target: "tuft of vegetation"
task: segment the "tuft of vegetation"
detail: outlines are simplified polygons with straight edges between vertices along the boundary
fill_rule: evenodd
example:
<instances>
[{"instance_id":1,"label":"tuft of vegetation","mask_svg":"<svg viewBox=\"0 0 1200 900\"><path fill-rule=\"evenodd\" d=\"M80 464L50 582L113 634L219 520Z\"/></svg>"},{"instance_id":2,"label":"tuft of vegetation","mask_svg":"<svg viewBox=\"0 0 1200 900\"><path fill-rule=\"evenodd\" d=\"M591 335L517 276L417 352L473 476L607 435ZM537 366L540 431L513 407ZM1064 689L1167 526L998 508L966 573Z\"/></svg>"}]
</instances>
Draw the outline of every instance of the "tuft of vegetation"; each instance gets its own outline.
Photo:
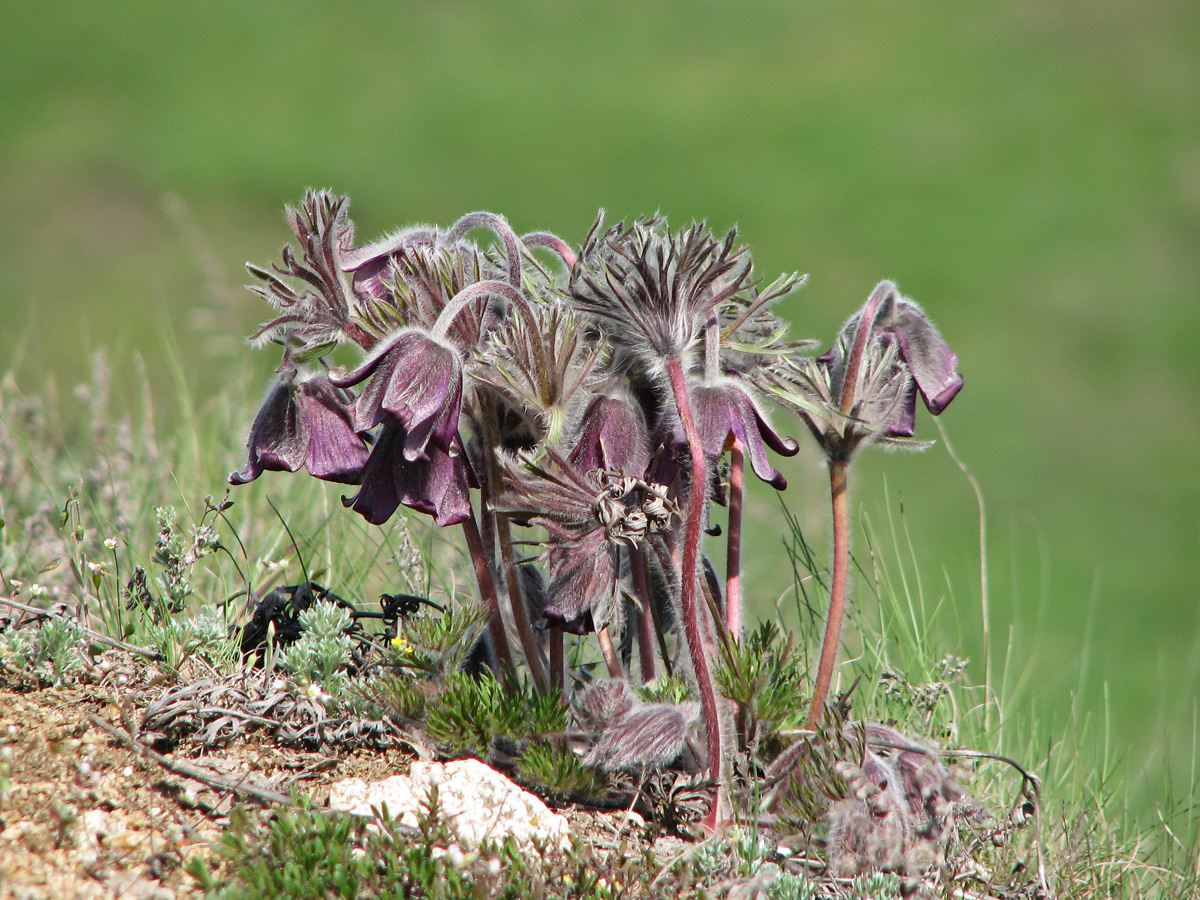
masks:
<instances>
[{"instance_id":1,"label":"tuft of vegetation","mask_svg":"<svg viewBox=\"0 0 1200 900\"><path fill-rule=\"evenodd\" d=\"M517 898L534 896L570 900L612 900L623 897L673 896L690 898L707 896L687 868L664 870L652 854L623 845L606 852L575 842L567 852L547 850L535 855L523 855L512 841L473 848L461 848L438 821L435 810L421 820L419 829L402 829L381 813L375 826L355 817L285 809L266 824L255 823L244 811L236 811L218 843L215 864L194 858L187 863L188 873L211 900L251 900L283 897L318 900L330 897L394 897L475 900L480 897Z\"/></svg>"}]
</instances>

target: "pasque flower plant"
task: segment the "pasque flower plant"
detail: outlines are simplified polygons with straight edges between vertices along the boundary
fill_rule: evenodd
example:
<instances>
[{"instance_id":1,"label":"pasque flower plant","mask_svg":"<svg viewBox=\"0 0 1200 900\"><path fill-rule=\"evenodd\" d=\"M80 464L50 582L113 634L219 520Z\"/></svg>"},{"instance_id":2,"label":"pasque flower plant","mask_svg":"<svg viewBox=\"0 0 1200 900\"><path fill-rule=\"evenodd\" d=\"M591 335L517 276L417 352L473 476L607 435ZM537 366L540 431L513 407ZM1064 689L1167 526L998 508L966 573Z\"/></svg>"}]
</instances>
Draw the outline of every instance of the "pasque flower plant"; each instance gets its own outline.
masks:
<instances>
[{"instance_id":1,"label":"pasque flower plant","mask_svg":"<svg viewBox=\"0 0 1200 900\"><path fill-rule=\"evenodd\" d=\"M637 676L645 683L661 668L686 673L699 702L699 766L714 781L722 781L723 761L733 752L713 678L718 645L738 642L741 632L740 545L744 464L778 491L787 485L769 454L792 455L799 447L767 421L768 398L794 411L828 456L834 492L835 549L833 607L813 697L813 719L825 703L845 597L847 568L845 470L859 445L911 437L916 394L937 414L960 387L955 358L919 310L885 281L824 356L806 356L812 343L792 341L770 306L804 284L795 274L765 284L755 277L750 255L734 231L717 238L701 223L676 232L656 216L606 227L600 217L578 250L545 231L519 236L500 215L473 212L445 230L419 225L366 245L356 245L346 199L313 192L288 217L298 243L273 270L249 267L261 283L254 289L278 311L251 339L283 349L278 381L251 428L246 466L229 480L242 485L268 470L298 471L358 487L343 502L373 524L384 525L401 505L462 529L488 620L489 661L502 676L515 677L523 662L538 689L571 691L590 676L565 672L564 631L599 643L610 679L633 679L632 664L613 648L626 631L637 648ZM708 576L703 540L715 503L729 506L725 583ZM332 362L337 345L353 346L362 358L348 369ZM545 579L526 578L522 566L545 570ZM477 243L471 237L486 229L496 240ZM533 582L546 584L544 597L529 595ZM513 628L521 652L509 646Z\"/></svg>"}]
</instances>

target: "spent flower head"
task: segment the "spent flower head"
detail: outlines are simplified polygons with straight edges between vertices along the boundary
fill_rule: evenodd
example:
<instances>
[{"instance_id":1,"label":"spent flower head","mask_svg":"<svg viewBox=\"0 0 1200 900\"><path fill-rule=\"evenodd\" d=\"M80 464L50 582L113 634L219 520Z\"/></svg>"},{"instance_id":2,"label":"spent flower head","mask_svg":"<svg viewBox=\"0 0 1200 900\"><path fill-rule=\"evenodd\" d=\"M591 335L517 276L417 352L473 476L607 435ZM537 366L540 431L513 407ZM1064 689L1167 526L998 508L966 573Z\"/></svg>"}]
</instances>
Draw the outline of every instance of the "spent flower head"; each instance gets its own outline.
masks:
<instances>
[{"instance_id":1,"label":"spent flower head","mask_svg":"<svg viewBox=\"0 0 1200 900\"><path fill-rule=\"evenodd\" d=\"M591 317L631 359L620 360L621 365L633 364L652 380L663 380L666 360L681 359L694 350L719 304L742 289L750 271L750 260L744 249L735 247L736 231L732 229L721 242L700 222L679 233L672 233L661 218L640 219L627 228L623 222L601 232L602 220L598 219L581 252L579 261L572 273L569 290L575 307Z\"/></svg>"}]
</instances>

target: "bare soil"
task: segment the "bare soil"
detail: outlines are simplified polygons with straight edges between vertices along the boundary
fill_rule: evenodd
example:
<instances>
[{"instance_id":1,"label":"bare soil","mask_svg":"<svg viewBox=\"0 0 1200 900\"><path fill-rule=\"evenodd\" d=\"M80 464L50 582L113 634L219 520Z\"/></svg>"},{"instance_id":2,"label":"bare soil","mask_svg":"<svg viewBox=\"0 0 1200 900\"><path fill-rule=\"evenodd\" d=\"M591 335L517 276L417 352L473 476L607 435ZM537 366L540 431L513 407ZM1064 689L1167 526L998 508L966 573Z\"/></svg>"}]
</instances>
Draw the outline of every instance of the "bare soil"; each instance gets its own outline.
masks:
<instances>
[{"instance_id":1,"label":"bare soil","mask_svg":"<svg viewBox=\"0 0 1200 900\"><path fill-rule=\"evenodd\" d=\"M120 691L103 685L60 689L16 690L0 682L0 899L81 898L183 898L195 893L181 864L192 855L209 853L208 842L225 826L234 797L169 772L154 761L143 759L90 721L92 714L121 728L121 703L136 707L141 694L153 694L153 687ZM352 775L372 780L407 770L409 757L398 751L373 753L357 752L333 757L274 746L266 736L252 734L215 753L189 756L183 747L167 757L197 765L228 780L247 782L285 792L295 785L322 804L332 783Z\"/></svg>"},{"instance_id":2,"label":"bare soil","mask_svg":"<svg viewBox=\"0 0 1200 900\"><path fill-rule=\"evenodd\" d=\"M111 673L91 684L60 688L32 687L0 670L0 900L173 900L200 895L183 865L190 857L212 855L211 841L229 824L229 811L240 798L173 772L141 755L91 720L94 716L125 732L142 717L143 708L169 686L153 669L129 663L115 679ZM376 781L408 770L412 757L401 750L357 750L328 755L278 746L266 732L249 732L213 753L183 743L164 755L169 761L196 766L226 782L246 783L284 793L296 789L323 806L334 783L351 776ZM619 825L611 815L564 809L575 831L596 843L616 842L617 832L628 834L628 822ZM673 855L686 848L685 842L660 837L655 849ZM273 810L260 807L259 815L269 817Z\"/></svg>"}]
</instances>

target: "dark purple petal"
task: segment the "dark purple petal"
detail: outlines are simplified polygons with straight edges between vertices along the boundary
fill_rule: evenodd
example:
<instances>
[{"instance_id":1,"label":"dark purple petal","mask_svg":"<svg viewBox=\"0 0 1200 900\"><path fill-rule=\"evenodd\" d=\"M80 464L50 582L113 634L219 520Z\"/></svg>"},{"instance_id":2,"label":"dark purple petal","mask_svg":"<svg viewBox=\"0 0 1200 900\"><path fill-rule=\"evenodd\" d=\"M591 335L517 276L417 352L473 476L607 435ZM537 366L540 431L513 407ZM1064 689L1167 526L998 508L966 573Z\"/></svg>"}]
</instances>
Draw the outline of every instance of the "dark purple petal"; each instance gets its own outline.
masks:
<instances>
[{"instance_id":1,"label":"dark purple petal","mask_svg":"<svg viewBox=\"0 0 1200 900\"><path fill-rule=\"evenodd\" d=\"M357 384L370 377L356 401L355 425L358 430L366 430L386 422L393 422L405 428L404 457L410 461L427 458L431 440L444 450L450 447L457 434L462 399L463 379L461 362L456 351L418 331L405 331L395 336L384 349L367 360L357 371L332 382L341 388Z\"/></svg>"},{"instance_id":2,"label":"dark purple petal","mask_svg":"<svg viewBox=\"0 0 1200 900\"><path fill-rule=\"evenodd\" d=\"M907 300L900 300L884 328L896 335L900 345L901 354L905 360L928 409L936 415L946 408L962 387L964 381L958 370L959 359L917 305Z\"/></svg>"},{"instance_id":3,"label":"dark purple petal","mask_svg":"<svg viewBox=\"0 0 1200 900\"><path fill-rule=\"evenodd\" d=\"M380 433L361 472L361 489L353 498L342 497L344 506L351 507L369 522L376 525L382 525L392 516L400 504L400 495L397 489L395 474L396 461L403 442L403 430L395 427L385 427Z\"/></svg>"},{"instance_id":4,"label":"dark purple petal","mask_svg":"<svg viewBox=\"0 0 1200 900\"><path fill-rule=\"evenodd\" d=\"M307 454L309 439L308 425L301 413L295 398L295 387L289 382L281 381L274 386L261 407L252 426L247 444L248 454L247 464L241 472L231 474L227 480L234 485L245 484L255 479L265 470L295 472L303 465Z\"/></svg>"},{"instance_id":5,"label":"dark purple petal","mask_svg":"<svg viewBox=\"0 0 1200 900\"><path fill-rule=\"evenodd\" d=\"M436 445L430 445L428 460L404 461L396 468L396 481L401 503L413 509L433 516L436 524L440 527L461 523L472 515L468 489L468 469L459 448L447 451Z\"/></svg>"},{"instance_id":6,"label":"dark purple petal","mask_svg":"<svg viewBox=\"0 0 1200 900\"><path fill-rule=\"evenodd\" d=\"M355 248L342 248L339 259L342 270L352 273L352 285L355 293L362 297L385 300L391 296L391 270L393 263L402 264L410 249L417 244L429 244L433 238L433 233L429 229L417 228L392 235L367 245Z\"/></svg>"},{"instance_id":7,"label":"dark purple petal","mask_svg":"<svg viewBox=\"0 0 1200 900\"><path fill-rule=\"evenodd\" d=\"M441 449L449 449L457 433L462 400L463 382L462 366L458 354L452 349L418 334L418 339L390 377L382 406L408 429L405 458L414 459L425 455L425 449L431 438Z\"/></svg>"},{"instance_id":8,"label":"dark purple petal","mask_svg":"<svg viewBox=\"0 0 1200 900\"><path fill-rule=\"evenodd\" d=\"M915 431L916 389L910 387L904 399L898 415L894 416L886 425L883 431L884 437L908 438L913 437Z\"/></svg>"},{"instance_id":9,"label":"dark purple petal","mask_svg":"<svg viewBox=\"0 0 1200 900\"><path fill-rule=\"evenodd\" d=\"M618 559L612 549L606 547L602 530L587 533L578 541L553 547L549 552L550 585L547 590L547 601L543 614L547 621L571 633L580 634L593 630L592 612L600 616L608 609L615 594L618 575Z\"/></svg>"},{"instance_id":10,"label":"dark purple petal","mask_svg":"<svg viewBox=\"0 0 1200 900\"><path fill-rule=\"evenodd\" d=\"M786 478L772 467L766 452L767 445L783 455L792 456L799 450L795 441L782 439L767 423L748 394L736 384L724 382L716 385L700 385L692 390L693 408L706 454L711 457L718 457L731 448L734 437L742 442L755 474L761 479L781 491L786 487Z\"/></svg>"},{"instance_id":11,"label":"dark purple petal","mask_svg":"<svg viewBox=\"0 0 1200 900\"><path fill-rule=\"evenodd\" d=\"M302 421L307 425L309 433L305 466L310 475L323 480L351 484L358 483L369 452L363 437L354 430L351 413L338 397L327 376L321 374L302 381L297 385L296 398Z\"/></svg>"},{"instance_id":12,"label":"dark purple petal","mask_svg":"<svg viewBox=\"0 0 1200 900\"><path fill-rule=\"evenodd\" d=\"M393 425L383 429L362 471L362 488L354 498L343 498L343 504L352 508L373 524L384 524L400 505L431 515L439 526L458 524L471 516L468 484L470 472L457 445L450 452L431 444L428 459L411 461L404 458L406 436L402 427Z\"/></svg>"},{"instance_id":13,"label":"dark purple petal","mask_svg":"<svg viewBox=\"0 0 1200 900\"><path fill-rule=\"evenodd\" d=\"M581 433L568 459L584 472L599 470L618 472L637 477L644 474L651 460L651 447L643 415L640 410L624 399L601 395L594 398L583 415Z\"/></svg>"}]
</instances>

